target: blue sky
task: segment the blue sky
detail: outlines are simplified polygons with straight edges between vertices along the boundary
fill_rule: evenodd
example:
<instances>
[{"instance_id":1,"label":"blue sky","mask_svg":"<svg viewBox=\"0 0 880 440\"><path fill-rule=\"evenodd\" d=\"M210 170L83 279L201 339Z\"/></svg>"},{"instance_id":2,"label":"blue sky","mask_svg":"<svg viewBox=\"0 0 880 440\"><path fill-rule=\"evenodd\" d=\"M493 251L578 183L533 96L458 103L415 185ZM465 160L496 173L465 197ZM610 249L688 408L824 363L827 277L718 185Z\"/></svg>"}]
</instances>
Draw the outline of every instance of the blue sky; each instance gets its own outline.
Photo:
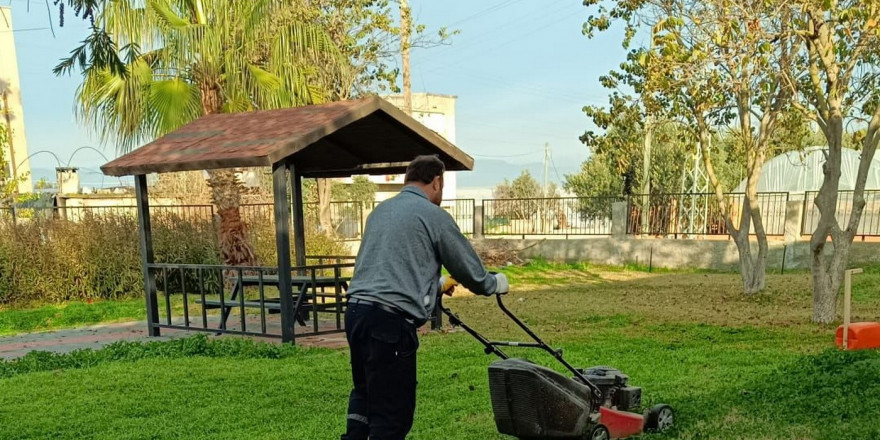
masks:
<instances>
[{"instance_id":1,"label":"blue sky","mask_svg":"<svg viewBox=\"0 0 880 440\"><path fill-rule=\"evenodd\" d=\"M478 166L481 159L511 163L510 178L515 177L522 166L542 162L544 142L549 142L560 176L576 169L589 154L577 137L591 127L581 110L584 105L606 102L606 91L599 86L598 77L619 64L625 56L619 31L613 31L590 40L581 34L581 27L589 12L579 0L409 0L416 20L434 30L444 25L461 31L448 46L413 50L413 91L457 95L457 144L476 158ZM100 146L74 118L73 107L75 90L81 79L77 76L58 78L51 73L52 67L86 35L85 23L68 16L64 28L57 26L57 9L52 11L55 37L49 29L49 14L43 0L31 0L27 11L28 0L0 0L0 5L12 5L19 65L29 151L51 150L65 163L79 146L95 146L112 159L116 154L113 146ZM72 159L72 164L83 168L86 174L95 172L105 160L93 150L80 150ZM54 168L56 160L46 153L32 158L32 167Z\"/></svg>"}]
</instances>

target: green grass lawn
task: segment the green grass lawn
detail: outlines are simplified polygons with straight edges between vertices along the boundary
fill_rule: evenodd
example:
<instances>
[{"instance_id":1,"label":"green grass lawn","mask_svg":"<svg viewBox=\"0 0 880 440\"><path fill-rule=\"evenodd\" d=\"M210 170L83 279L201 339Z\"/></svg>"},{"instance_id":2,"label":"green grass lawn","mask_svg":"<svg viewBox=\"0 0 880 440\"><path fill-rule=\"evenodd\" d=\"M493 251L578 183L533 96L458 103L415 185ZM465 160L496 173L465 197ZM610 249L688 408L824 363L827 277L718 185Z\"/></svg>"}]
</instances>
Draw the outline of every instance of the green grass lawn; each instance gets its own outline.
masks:
<instances>
[{"instance_id":1,"label":"green grass lawn","mask_svg":"<svg viewBox=\"0 0 880 440\"><path fill-rule=\"evenodd\" d=\"M52 305L46 305L30 308L0 309L0 336L26 332L44 331L102 323L137 320L145 320L145 304L143 299L126 299L128 300L84 302L78 301Z\"/></svg>"},{"instance_id":2,"label":"green grass lawn","mask_svg":"<svg viewBox=\"0 0 880 440\"><path fill-rule=\"evenodd\" d=\"M833 348L833 328L810 325L809 275L802 273L770 276L768 292L748 299L738 292L738 275L705 273L649 273L586 267L545 266L539 269L513 270L514 290L506 299L512 309L553 345L564 347L568 359L577 366L611 365L626 371L635 385L642 386L648 403L666 402L676 408L679 425L672 431L645 439L880 439L880 354L873 352L841 352ZM258 438L285 439L337 439L343 429L349 382L347 351L259 344L228 338L212 340L202 336L168 343L118 344L100 351L64 355L32 354L16 362L0 363L0 438L105 439L165 438L224 439ZM489 402L486 368L492 360L469 335L455 331L423 335L419 361L419 404L411 439L499 440L509 438L496 433ZM465 321L499 339L521 339L516 327L502 317L492 299L462 295L446 301ZM854 313L858 319L880 319L880 274L873 271L855 278ZM518 352L551 366L550 359L536 352Z\"/></svg>"}]
</instances>

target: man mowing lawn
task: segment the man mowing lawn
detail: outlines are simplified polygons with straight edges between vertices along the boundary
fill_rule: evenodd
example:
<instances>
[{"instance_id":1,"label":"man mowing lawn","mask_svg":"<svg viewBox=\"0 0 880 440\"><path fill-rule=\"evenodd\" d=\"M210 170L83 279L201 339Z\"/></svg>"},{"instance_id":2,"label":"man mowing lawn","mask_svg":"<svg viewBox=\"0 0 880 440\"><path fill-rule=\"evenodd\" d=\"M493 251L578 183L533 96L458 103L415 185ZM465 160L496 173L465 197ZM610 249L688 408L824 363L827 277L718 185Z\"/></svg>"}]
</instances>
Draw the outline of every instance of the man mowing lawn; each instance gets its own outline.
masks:
<instances>
[{"instance_id":1,"label":"man mowing lawn","mask_svg":"<svg viewBox=\"0 0 880 440\"><path fill-rule=\"evenodd\" d=\"M418 156L408 166L405 177L405 187L398 195L378 205L368 218L350 286L345 321L346 336L350 347L353 384L347 416L347 431L342 440L404 440L412 426L416 399L416 354L419 344L416 329L426 322L435 306L437 293L452 293L440 276L441 265L446 267L452 276L474 293L486 295L508 293L508 282L504 274L489 274L468 241L462 234L451 216L439 207L442 199L444 163L435 156Z\"/></svg>"}]
</instances>

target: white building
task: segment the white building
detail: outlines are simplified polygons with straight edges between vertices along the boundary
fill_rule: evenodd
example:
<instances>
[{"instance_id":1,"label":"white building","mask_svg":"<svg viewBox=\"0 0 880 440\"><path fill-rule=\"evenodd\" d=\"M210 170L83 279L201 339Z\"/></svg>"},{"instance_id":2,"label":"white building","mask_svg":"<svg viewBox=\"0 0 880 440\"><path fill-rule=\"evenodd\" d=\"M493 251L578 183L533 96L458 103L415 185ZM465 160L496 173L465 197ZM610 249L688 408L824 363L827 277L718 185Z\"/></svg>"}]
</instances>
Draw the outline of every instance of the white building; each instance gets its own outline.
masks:
<instances>
[{"instance_id":1,"label":"white building","mask_svg":"<svg viewBox=\"0 0 880 440\"><path fill-rule=\"evenodd\" d=\"M19 192L33 192L33 186L30 176L30 170L22 104L19 75L16 54L11 10L6 7L0 7L0 122L7 130L9 134L9 148L4 149L3 153L4 157L9 164L9 174L15 176L29 176L19 184Z\"/></svg>"},{"instance_id":2,"label":"white building","mask_svg":"<svg viewBox=\"0 0 880 440\"><path fill-rule=\"evenodd\" d=\"M441 135L451 143L455 144L455 105L457 97L449 95L445 95L425 93L412 93L412 116L427 127ZM404 182L404 175L388 175L386 176L369 176L370 180L378 185L376 196L376 201L381 201L394 196L402 189ZM456 199L457 189L456 172L445 172L444 177L444 199ZM404 109L404 100L403 95L390 95L382 97L399 108ZM351 179L345 179L347 184Z\"/></svg>"}]
</instances>

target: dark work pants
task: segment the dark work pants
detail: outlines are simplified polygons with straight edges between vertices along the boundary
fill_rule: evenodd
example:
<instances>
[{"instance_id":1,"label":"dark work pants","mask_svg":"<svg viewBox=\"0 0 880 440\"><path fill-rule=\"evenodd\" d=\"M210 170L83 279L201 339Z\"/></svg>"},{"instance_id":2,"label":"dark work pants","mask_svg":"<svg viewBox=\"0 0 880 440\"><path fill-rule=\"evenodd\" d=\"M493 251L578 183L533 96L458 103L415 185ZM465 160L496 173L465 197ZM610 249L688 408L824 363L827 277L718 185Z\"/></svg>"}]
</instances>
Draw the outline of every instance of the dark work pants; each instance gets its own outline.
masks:
<instances>
[{"instance_id":1,"label":"dark work pants","mask_svg":"<svg viewBox=\"0 0 880 440\"><path fill-rule=\"evenodd\" d=\"M350 304L347 308L345 319L346 336L350 347L353 387L350 397L347 420L347 433L342 440L404 440L412 426L416 400L416 354L419 344L415 326L401 316L372 305Z\"/></svg>"}]
</instances>

